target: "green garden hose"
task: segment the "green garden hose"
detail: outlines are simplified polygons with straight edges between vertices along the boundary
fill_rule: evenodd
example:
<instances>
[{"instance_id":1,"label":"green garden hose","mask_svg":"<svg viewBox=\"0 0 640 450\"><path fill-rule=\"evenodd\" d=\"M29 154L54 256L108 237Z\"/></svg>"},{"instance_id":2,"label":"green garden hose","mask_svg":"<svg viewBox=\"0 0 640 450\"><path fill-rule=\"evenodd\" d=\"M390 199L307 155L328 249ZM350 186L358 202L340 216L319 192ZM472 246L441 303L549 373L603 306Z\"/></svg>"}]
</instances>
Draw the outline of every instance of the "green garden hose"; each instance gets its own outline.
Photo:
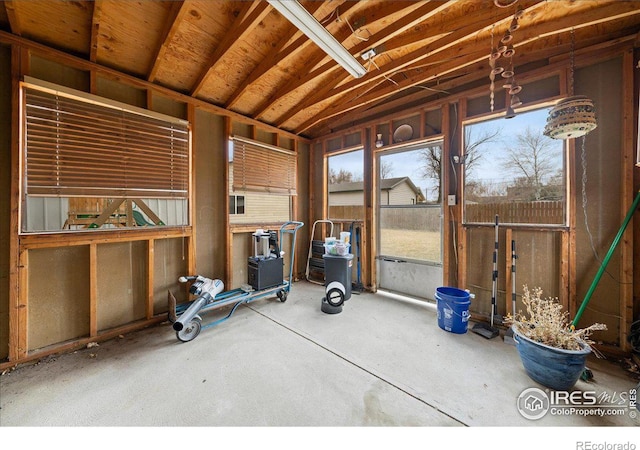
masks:
<instances>
[{"instance_id":1,"label":"green garden hose","mask_svg":"<svg viewBox=\"0 0 640 450\"><path fill-rule=\"evenodd\" d=\"M621 226L609 249L584 299L571 324L571 329L575 329L577 323L581 317L595 290L599 281L603 274L622 236L634 213L640 204L640 190L638 193Z\"/></svg>"}]
</instances>

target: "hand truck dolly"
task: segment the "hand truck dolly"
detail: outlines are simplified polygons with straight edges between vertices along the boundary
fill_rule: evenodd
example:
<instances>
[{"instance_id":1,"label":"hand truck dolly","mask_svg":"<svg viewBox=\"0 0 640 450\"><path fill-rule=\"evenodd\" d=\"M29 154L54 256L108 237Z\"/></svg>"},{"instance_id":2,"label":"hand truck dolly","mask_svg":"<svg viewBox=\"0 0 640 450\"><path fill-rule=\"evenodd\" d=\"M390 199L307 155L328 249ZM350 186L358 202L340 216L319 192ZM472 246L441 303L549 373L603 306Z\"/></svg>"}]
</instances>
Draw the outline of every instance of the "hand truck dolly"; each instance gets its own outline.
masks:
<instances>
[{"instance_id":1,"label":"hand truck dolly","mask_svg":"<svg viewBox=\"0 0 640 450\"><path fill-rule=\"evenodd\" d=\"M283 279L280 284L261 290L255 290L249 285L244 285L240 288L224 291L224 283L218 279L211 279L200 275L180 277L178 281L182 283L193 281L189 289L189 293L198 296L193 300L178 304L173 294L169 291L168 300L168 317L170 321L178 339L183 342L188 342L196 338L201 330L215 326L229 319L241 304L247 304L259 299L275 295L281 302L285 302L291 289L292 278L295 259L296 236L297 232L304 224L296 221L290 221L283 224L279 231L279 240L282 244L282 239L285 234L292 234L292 239L289 274L288 279ZM229 313L224 317L203 325L202 320L199 314L211 310L220 308L229 305L233 305Z\"/></svg>"}]
</instances>

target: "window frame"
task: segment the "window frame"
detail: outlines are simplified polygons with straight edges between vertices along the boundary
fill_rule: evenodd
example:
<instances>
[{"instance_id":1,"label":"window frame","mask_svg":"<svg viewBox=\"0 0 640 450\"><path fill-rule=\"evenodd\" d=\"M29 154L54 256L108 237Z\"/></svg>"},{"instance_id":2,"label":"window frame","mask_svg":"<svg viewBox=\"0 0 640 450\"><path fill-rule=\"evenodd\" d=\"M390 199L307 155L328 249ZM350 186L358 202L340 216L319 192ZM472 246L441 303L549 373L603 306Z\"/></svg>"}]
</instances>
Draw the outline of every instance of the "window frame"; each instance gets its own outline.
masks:
<instances>
[{"instance_id":1,"label":"window frame","mask_svg":"<svg viewBox=\"0 0 640 450\"><path fill-rule=\"evenodd\" d=\"M108 201L125 202L144 207L144 199L173 200L184 202L183 217L184 222L177 225L167 225L161 220L154 220L155 225L165 229L172 226L191 226L191 195L192 133L189 121L155 112L41 80L26 76L19 84L19 105L20 166L19 201L20 234L39 234L53 232L110 231L114 228L90 227L79 229L65 229L66 222L58 229L28 229L27 218L28 199L47 199L98 198ZM122 164L123 154L138 163L121 171L138 177L139 182L121 183L124 176L112 171L113 177L103 183L97 178L85 177L98 180L93 186L84 179L81 184L64 184L65 178L59 188L45 179L41 186L30 185L29 170L37 167L56 173L64 171L72 179L88 172L102 175ZM127 230L140 229L131 220L125 225ZM149 164L156 162L153 177L148 175ZM57 155L69 155L66 161L56 162ZM120 133L113 132L115 126L127 130ZM97 147L102 153L93 162ZM102 126L95 126L98 120L103 120ZM123 122L116 120L121 115ZM149 210L143 207L143 213Z\"/></svg>"},{"instance_id":2,"label":"window frame","mask_svg":"<svg viewBox=\"0 0 640 450\"><path fill-rule=\"evenodd\" d=\"M485 114L465 119L461 121L460 149L461 155L459 163L453 162L454 170L459 170L461 193L462 218L461 223L464 226L481 226L494 224L494 218L490 221L469 221L467 213L467 179L465 162L466 156L464 153L465 144L464 140L466 135L465 130L465 126L486 122L504 117L504 112L499 113ZM563 219L561 223L535 223L500 221L502 225L512 228L564 229L569 226L570 217L570 183L569 178L573 167L570 156L570 147L567 141L563 139L562 143L563 175L563 184L562 188L563 196ZM545 110L547 111L555 105L556 101L549 100L545 100L528 105L519 109L518 114L525 114L529 112ZM545 128L542 126L541 131Z\"/></svg>"}]
</instances>

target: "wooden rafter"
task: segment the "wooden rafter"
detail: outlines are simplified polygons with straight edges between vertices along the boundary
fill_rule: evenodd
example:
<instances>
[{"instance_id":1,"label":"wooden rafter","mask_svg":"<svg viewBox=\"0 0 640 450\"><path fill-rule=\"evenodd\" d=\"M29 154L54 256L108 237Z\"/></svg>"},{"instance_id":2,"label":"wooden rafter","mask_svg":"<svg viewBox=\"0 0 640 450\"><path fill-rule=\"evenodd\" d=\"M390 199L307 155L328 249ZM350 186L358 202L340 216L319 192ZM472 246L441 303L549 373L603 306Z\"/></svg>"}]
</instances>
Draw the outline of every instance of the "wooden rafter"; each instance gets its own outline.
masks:
<instances>
[{"instance_id":1,"label":"wooden rafter","mask_svg":"<svg viewBox=\"0 0 640 450\"><path fill-rule=\"evenodd\" d=\"M90 49L89 60L92 62L96 62L98 48L99 32L100 25L103 8L103 0L95 0L93 4L92 19L90 37Z\"/></svg>"},{"instance_id":2,"label":"wooden rafter","mask_svg":"<svg viewBox=\"0 0 640 450\"><path fill-rule=\"evenodd\" d=\"M442 53L452 48L460 49L458 45L498 22L506 20L512 16L512 12L502 10L497 12L491 8L487 8L481 14L477 14L473 22L465 25L420 49L411 52L369 73L362 78L353 80L341 85L339 89L331 91L324 89L316 92L313 98L306 99L279 117L275 123L281 126L301 111L305 110L320 100L328 100L335 97L341 97L350 92L357 98L365 91L371 89L372 83L379 82L406 68L419 63L423 63L426 59ZM528 11L544 3L538 0L528 2L525 6ZM301 129L307 129L312 124L304 123ZM437 35L442 31L436 30Z\"/></svg>"},{"instance_id":3,"label":"wooden rafter","mask_svg":"<svg viewBox=\"0 0 640 450\"><path fill-rule=\"evenodd\" d=\"M272 55L264 59L255 67L249 75L238 87L227 100L225 107L231 110L240 97L250 85L254 83L274 68L278 62L283 60L297 51L302 51L306 38L302 35L290 45L285 48L285 46L296 33L300 33L296 28L290 27L287 32L283 35L270 54ZM323 5L321 2L314 2L306 8L312 14Z\"/></svg>"},{"instance_id":4,"label":"wooden rafter","mask_svg":"<svg viewBox=\"0 0 640 450\"><path fill-rule=\"evenodd\" d=\"M263 100L260 104L253 108L253 118L260 118L268 108L272 106L274 102L281 98L293 89L293 86L299 85L294 76L294 79L280 81L281 88ZM304 47L314 45L306 36L302 36L281 52L279 61L285 57L291 56L295 52L301 51ZM306 65L311 68L327 57L322 50L314 53L310 53L307 57ZM333 32L334 37L339 41L346 39L352 33L349 28L344 27L339 30ZM341 10L340 14L344 15L357 4L354 2L348 2ZM338 67L335 61L331 60L323 66L329 70ZM323 23L327 18L322 19Z\"/></svg>"},{"instance_id":5,"label":"wooden rafter","mask_svg":"<svg viewBox=\"0 0 640 450\"><path fill-rule=\"evenodd\" d=\"M152 57L153 65L148 76L148 81L153 82L155 79L160 66L163 62L164 56L184 17L187 13L187 9L183 0L172 2L168 16L161 36L160 43L155 53L154 59Z\"/></svg>"},{"instance_id":6,"label":"wooden rafter","mask_svg":"<svg viewBox=\"0 0 640 450\"><path fill-rule=\"evenodd\" d=\"M374 43L379 46L418 23L427 19L443 9L448 2L430 2L417 9L407 7L399 11L396 6L391 3L376 11L371 20L375 21L380 20L392 14L399 14L401 18L390 25L349 50L352 54L357 55L372 47ZM317 69L292 82L284 83L282 87L254 110L254 118L259 118L272 106L274 102L305 85L326 76L327 72L332 72L331 82L324 84L322 92L326 91L329 85L333 86L347 78L347 74L341 74L336 77L332 70L338 65L332 60ZM342 41L351 35L351 28L343 28L336 38ZM344 7L341 14L347 13ZM319 62L322 58L318 58L315 63ZM310 68L316 64L309 64Z\"/></svg>"},{"instance_id":7,"label":"wooden rafter","mask_svg":"<svg viewBox=\"0 0 640 450\"><path fill-rule=\"evenodd\" d=\"M18 15L15 9L16 4L18 0L6 0L3 2L6 10L9 22L10 27L13 34L20 36L22 35L22 29Z\"/></svg>"},{"instance_id":8,"label":"wooden rafter","mask_svg":"<svg viewBox=\"0 0 640 450\"><path fill-rule=\"evenodd\" d=\"M209 59L205 69L199 76L191 92L192 97L197 97L205 82L219 60L245 35L251 32L253 29L271 10L267 2L245 2L238 16L234 22L230 30L225 35L223 41L218 44L214 53Z\"/></svg>"},{"instance_id":9,"label":"wooden rafter","mask_svg":"<svg viewBox=\"0 0 640 450\"><path fill-rule=\"evenodd\" d=\"M424 52L428 58L418 58L411 54L407 55L408 62L404 63L401 59L393 65L397 67L412 69L410 65L420 61L420 65L431 65L435 68L416 73L394 84L390 83L387 87L372 89L369 85L351 91L352 100L344 102L335 101L334 106L324 109L321 113L301 124L296 128L296 132L300 133L320 122L335 116L398 93L403 90L424 82L435 79L444 74L459 70L476 62L485 57L490 44L488 39L480 41L474 40L472 44L465 46L457 46L447 45L439 40L432 43L437 46L441 44L450 49L447 53L447 61L454 61L435 65L434 56L440 52L439 48L429 49L434 47L430 44ZM627 16L640 14L640 9L636 8L628 3L622 11L619 5L613 3L604 7L581 10L553 22L542 23L528 29L520 29L516 46L524 46L536 40L570 30L601 23L612 19L617 20ZM333 93L337 96L342 96L350 86L342 86ZM451 41L451 36L446 36L445 40ZM389 76L391 71L387 70L385 75ZM541 4L536 2L535 8ZM327 99L333 96L326 95ZM388 69L387 65L382 69ZM454 43L459 44L459 40Z\"/></svg>"}]
</instances>

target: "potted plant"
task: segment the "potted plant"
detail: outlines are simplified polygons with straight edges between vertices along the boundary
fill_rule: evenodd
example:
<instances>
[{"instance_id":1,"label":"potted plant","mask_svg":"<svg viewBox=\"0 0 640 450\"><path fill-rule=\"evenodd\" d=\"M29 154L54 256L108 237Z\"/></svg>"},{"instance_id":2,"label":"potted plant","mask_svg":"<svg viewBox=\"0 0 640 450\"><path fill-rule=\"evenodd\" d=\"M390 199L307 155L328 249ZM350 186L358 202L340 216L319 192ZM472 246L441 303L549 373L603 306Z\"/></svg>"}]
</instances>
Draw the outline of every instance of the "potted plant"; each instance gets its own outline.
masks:
<instances>
[{"instance_id":1,"label":"potted plant","mask_svg":"<svg viewBox=\"0 0 640 450\"><path fill-rule=\"evenodd\" d=\"M567 312L563 312L561 304L554 298L542 299L542 288L534 288L531 293L525 284L523 290L523 303L526 309L526 315L519 313L514 316L507 316L506 321L511 324L517 349L526 372L531 379L547 387L557 390L568 390L573 387L585 369L586 358L592 351L590 336L594 331L607 329L606 325L597 323L583 329L573 329L569 320Z\"/></svg>"}]
</instances>

